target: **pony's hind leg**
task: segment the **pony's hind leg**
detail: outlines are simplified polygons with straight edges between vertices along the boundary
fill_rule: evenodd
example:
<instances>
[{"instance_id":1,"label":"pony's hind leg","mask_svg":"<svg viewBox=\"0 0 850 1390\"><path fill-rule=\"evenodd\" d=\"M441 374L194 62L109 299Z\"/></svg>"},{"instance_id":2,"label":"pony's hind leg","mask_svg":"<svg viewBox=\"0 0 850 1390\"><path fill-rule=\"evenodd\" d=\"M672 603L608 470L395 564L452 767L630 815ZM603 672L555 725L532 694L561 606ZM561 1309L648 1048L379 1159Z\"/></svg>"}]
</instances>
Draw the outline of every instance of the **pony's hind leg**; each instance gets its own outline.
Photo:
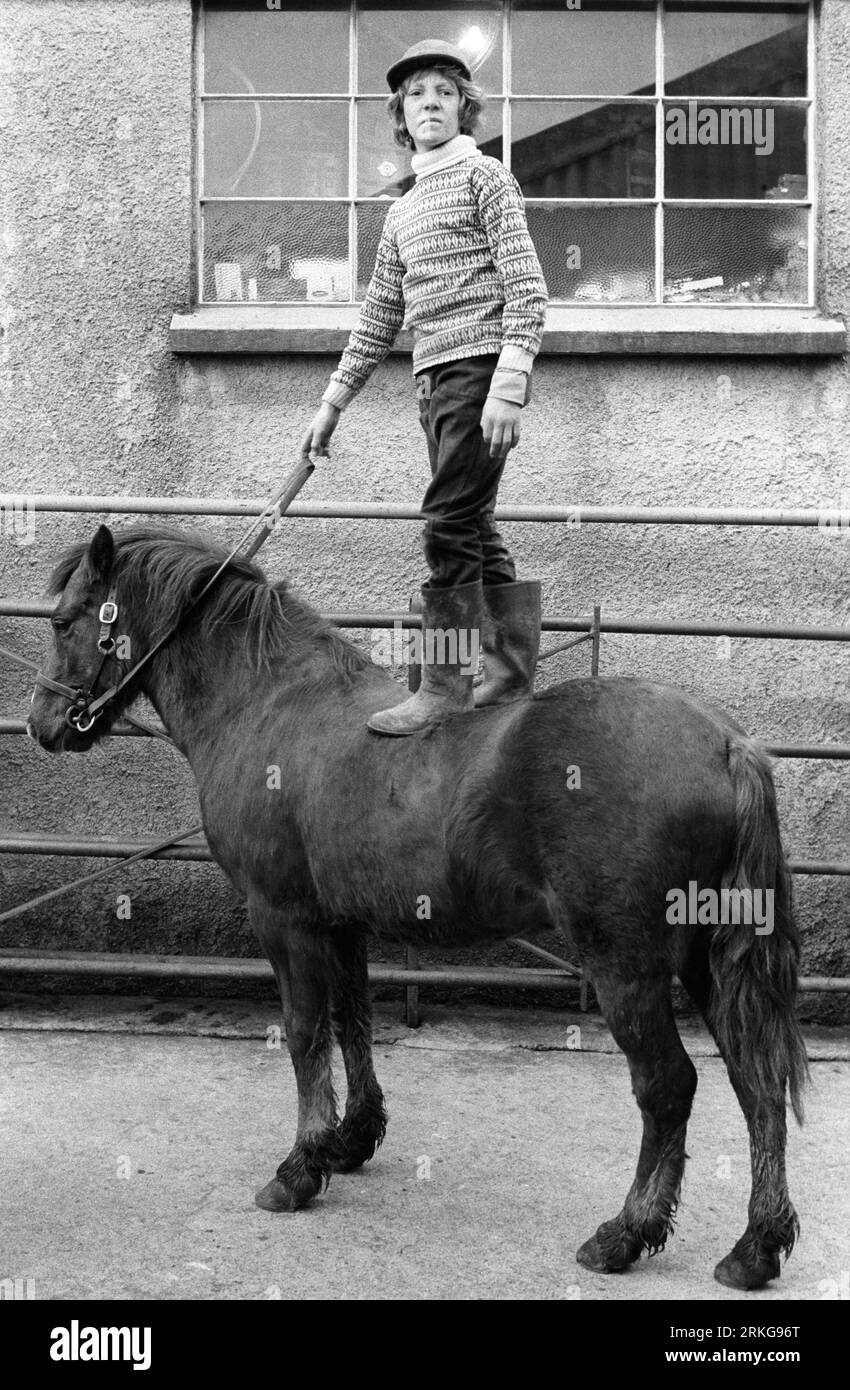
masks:
<instances>
[{"instance_id":1,"label":"pony's hind leg","mask_svg":"<svg viewBox=\"0 0 850 1390\"><path fill-rule=\"evenodd\" d=\"M294 1146L278 1168L275 1177L255 1195L257 1205L270 1211L294 1211L306 1206L327 1182L339 1156L338 1119L331 1069L333 1042L331 1011L335 957L328 934L323 934L320 925L302 914L272 912L253 903L251 907L252 922L266 949L276 973L281 994L287 1043L296 1078L298 1097L298 1121Z\"/></svg>"},{"instance_id":2,"label":"pony's hind leg","mask_svg":"<svg viewBox=\"0 0 850 1390\"><path fill-rule=\"evenodd\" d=\"M643 1135L635 1177L620 1214L602 1224L577 1253L577 1262L596 1272L618 1272L626 1269L646 1248L651 1254L662 1249L672 1227L684 1168L686 1128L696 1087L696 1071L683 1047L673 1017L669 978L666 973L627 980L604 973L595 973L594 983L602 1011L617 1043L626 1054L632 1077L632 1088L643 1118Z\"/></svg>"},{"instance_id":3,"label":"pony's hind leg","mask_svg":"<svg viewBox=\"0 0 850 1390\"><path fill-rule=\"evenodd\" d=\"M780 1274L780 1253L790 1254L799 1231L799 1222L788 1193L785 1166L786 1130L786 1101L784 1081L773 1081L758 1087L752 1083L753 1058L745 1055L727 1031L718 1026L716 991L710 970L708 944L704 936L695 941L679 973L682 983L702 1013L719 1049L748 1126L752 1180L747 1229L728 1255L714 1269L715 1278L724 1285L743 1290L756 1290Z\"/></svg>"},{"instance_id":4,"label":"pony's hind leg","mask_svg":"<svg viewBox=\"0 0 850 1390\"><path fill-rule=\"evenodd\" d=\"M338 962L333 999L333 1019L336 1035L342 1052L347 1082L347 1098L344 1116L337 1131L341 1149L334 1163L334 1171L351 1172L373 1157L385 1134L387 1119L382 1092L375 1076L372 1054L371 1001L369 991L365 931L354 925L334 931L334 941Z\"/></svg>"},{"instance_id":5,"label":"pony's hind leg","mask_svg":"<svg viewBox=\"0 0 850 1390\"><path fill-rule=\"evenodd\" d=\"M753 1104L747 1090L736 1085L730 1066L729 1071L749 1128L752 1181L747 1228L728 1255L717 1264L714 1273L718 1282L733 1288L751 1290L762 1288L769 1280L780 1276L780 1253L790 1254L799 1233L799 1220L788 1195L785 1166L786 1124L784 1095L759 1105Z\"/></svg>"}]
</instances>

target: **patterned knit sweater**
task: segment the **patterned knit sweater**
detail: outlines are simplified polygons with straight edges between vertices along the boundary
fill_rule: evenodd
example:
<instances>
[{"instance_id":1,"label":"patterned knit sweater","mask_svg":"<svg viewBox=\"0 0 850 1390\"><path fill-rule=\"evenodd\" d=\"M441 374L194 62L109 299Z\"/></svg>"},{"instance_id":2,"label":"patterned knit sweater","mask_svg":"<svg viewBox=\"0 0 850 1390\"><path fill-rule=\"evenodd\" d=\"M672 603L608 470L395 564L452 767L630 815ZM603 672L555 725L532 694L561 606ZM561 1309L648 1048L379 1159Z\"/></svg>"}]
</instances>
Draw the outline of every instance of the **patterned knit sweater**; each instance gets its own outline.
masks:
<instances>
[{"instance_id":1,"label":"patterned knit sweater","mask_svg":"<svg viewBox=\"0 0 850 1390\"><path fill-rule=\"evenodd\" d=\"M521 191L515 179L498 160L482 155L470 136L458 136L436 150L413 156L412 165L418 176L412 189L389 208L380 240L375 267L359 319L323 399L344 408L391 349L402 325L414 332L413 372L463 357L498 354L498 379L504 383L512 373L529 373L540 344L548 293L527 227ZM510 399L515 392L495 388L492 393Z\"/></svg>"}]
</instances>

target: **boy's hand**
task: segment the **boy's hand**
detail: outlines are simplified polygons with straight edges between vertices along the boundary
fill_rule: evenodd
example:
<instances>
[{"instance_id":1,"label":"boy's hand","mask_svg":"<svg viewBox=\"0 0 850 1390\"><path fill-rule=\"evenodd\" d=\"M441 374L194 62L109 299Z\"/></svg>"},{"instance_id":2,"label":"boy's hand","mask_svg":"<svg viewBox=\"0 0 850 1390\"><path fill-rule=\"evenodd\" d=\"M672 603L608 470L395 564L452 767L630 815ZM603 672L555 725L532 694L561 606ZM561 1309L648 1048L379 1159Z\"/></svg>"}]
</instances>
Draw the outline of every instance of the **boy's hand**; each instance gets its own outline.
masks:
<instances>
[{"instance_id":1,"label":"boy's hand","mask_svg":"<svg viewBox=\"0 0 850 1390\"><path fill-rule=\"evenodd\" d=\"M321 456L327 456L327 446L339 420L341 412L338 407L334 406L327 402L322 402L308 429L302 439L301 446L301 454L304 459L309 461L312 455Z\"/></svg>"},{"instance_id":2,"label":"boy's hand","mask_svg":"<svg viewBox=\"0 0 850 1390\"><path fill-rule=\"evenodd\" d=\"M490 458L505 458L510 450L518 444L520 435L520 422L521 406L494 396L487 396L481 419L481 427L484 439L490 446Z\"/></svg>"}]
</instances>

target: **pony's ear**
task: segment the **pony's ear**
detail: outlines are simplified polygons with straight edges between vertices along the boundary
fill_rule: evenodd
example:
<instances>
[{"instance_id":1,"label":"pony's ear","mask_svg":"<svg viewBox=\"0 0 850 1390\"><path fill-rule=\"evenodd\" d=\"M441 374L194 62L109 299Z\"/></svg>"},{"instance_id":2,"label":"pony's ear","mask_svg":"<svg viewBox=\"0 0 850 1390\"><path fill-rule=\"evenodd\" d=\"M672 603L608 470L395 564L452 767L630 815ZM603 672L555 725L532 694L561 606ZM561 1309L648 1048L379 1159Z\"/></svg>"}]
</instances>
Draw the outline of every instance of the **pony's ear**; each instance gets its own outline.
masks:
<instances>
[{"instance_id":1,"label":"pony's ear","mask_svg":"<svg viewBox=\"0 0 850 1390\"><path fill-rule=\"evenodd\" d=\"M106 580L111 572L114 556L114 541L111 531L102 524L98 529L88 549L87 558L88 565L94 578Z\"/></svg>"}]
</instances>

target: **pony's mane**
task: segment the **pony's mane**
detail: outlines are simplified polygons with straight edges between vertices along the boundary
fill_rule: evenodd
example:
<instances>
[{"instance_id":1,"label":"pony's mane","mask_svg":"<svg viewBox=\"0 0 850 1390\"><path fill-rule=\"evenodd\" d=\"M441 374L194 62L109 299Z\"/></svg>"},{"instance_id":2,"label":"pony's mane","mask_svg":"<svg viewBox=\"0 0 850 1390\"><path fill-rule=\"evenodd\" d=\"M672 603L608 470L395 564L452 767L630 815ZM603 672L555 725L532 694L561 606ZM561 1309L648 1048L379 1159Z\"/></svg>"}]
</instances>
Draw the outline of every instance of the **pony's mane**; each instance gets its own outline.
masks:
<instances>
[{"instance_id":1,"label":"pony's mane","mask_svg":"<svg viewBox=\"0 0 850 1390\"><path fill-rule=\"evenodd\" d=\"M197 633L206 641L223 625L242 624L247 659L259 671L277 657L292 657L310 643L323 645L335 671L347 678L369 665L368 658L302 599L291 592L285 580L270 586L260 566L244 558L234 558L199 605ZM140 527L114 534L113 578L120 586L122 579L137 591L148 591L150 605L156 608L162 630L172 625L220 566L230 552L199 530ZM60 594L86 554L89 542L75 543L60 558L49 580L49 593Z\"/></svg>"}]
</instances>

